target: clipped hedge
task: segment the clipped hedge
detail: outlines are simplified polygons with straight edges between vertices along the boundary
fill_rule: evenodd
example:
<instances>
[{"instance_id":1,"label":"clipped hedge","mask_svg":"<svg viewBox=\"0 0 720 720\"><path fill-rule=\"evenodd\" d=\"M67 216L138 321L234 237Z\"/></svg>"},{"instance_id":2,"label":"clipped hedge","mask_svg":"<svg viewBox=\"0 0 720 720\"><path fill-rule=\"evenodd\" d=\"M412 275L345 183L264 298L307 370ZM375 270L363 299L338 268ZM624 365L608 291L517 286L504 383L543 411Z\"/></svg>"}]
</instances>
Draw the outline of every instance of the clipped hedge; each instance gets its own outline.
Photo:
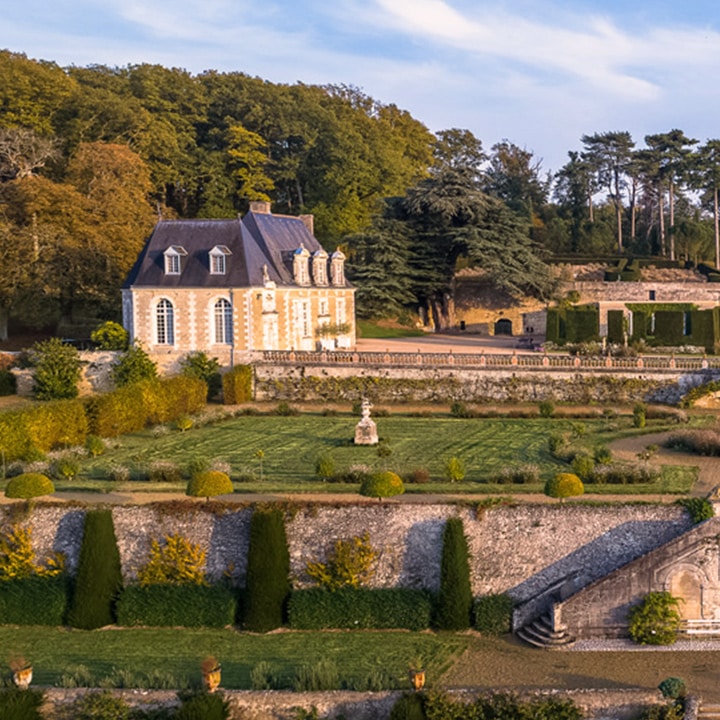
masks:
<instances>
[{"instance_id":1,"label":"clipped hedge","mask_svg":"<svg viewBox=\"0 0 720 720\"><path fill-rule=\"evenodd\" d=\"M83 445L88 432L88 424L82 401L77 400L63 400L39 404L20 410L4 412L0 416L0 449L4 450L7 461L24 458L28 453L39 450L44 453L58 447L72 445Z\"/></svg>"},{"instance_id":2,"label":"clipped hedge","mask_svg":"<svg viewBox=\"0 0 720 720\"><path fill-rule=\"evenodd\" d=\"M222 379L223 395L223 403L231 405L244 403L252 400L252 391L253 369L251 365L238 365L223 375Z\"/></svg>"},{"instance_id":3,"label":"clipped hedge","mask_svg":"<svg viewBox=\"0 0 720 720\"><path fill-rule=\"evenodd\" d=\"M68 623L73 627L90 630L115 623L115 608L118 597L122 589L122 578L120 557L115 534L112 513L109 509L88 510L85 516L83 535L74 587L68 612Z\"/></svg>"},{"instance_id":4,"label":"clipped hedge","mask_svg":"<svg viewBox=\"0 0 720 720\"><path fill-rule=\"evenodd\" d=\"M332 591L320 588L296 590L291 594L288 611L290 628L305 630L338 629L405 629L418 631L429 628L432 616L432 597L427 591L402 588L369 589L348 587Z\"/></svg>"},{"instance_id":5,"label":"clipped hedge","mask_svg":"<svg viewBox=\"0 0 720 720\"><path fill-rule=\"evenodd\" d=\"M474 629L486 635L500 635L511 631L512 621L513 601L506 593L483 595L475 601L473 610L474 622Z\"/></svg>"},{"instance_id":6,"label":"clipped hedge","mask_svg":"<svg viewBox=\"0 0 720 720\"><path fill-rule=\"evenodd\" d=\"M54 493L55 489L53 482L46 476L40 473L35 473L31 472L21 474L9 480L6 487L5 493L6 497L16 499L28 499Z\"/></svg>"},{"instance_id":7,"label":"clipped hedge","mask_svg":"<svg viewBox=\"0 0 720 720\"><path fill-rule=\"evenodd\" d=\"M229 476L225 472L214 470L209 470L195 474L189 481L186 491L187 495L193 497L204 497L208 498L212 496L231 494L234 492L233 484Z\"/></svg>"},{"instance_id":8,"label":"clipped hedge","mask_svg":"<svg viewBox=\"0 0 720 720\"><path fill-rule=\"evenodd\" d=\"M167 378L146 380L122 387L112 392L90 398L86 404L89 432L100 437L114 437L143 429L148 424L167 423L183 415L194 414L206 406L207 386L205 382L197 378L181 376Z\"/></svg>"},{"instance_id":9,"label":"clipped hedge","mask_svg":"<svg viewBox=\"0 0 720 720\"><path fill-rule=\"evenodd\" d=\"M68 606L68 578L64 575L45 577L34 575L25 578L0 581L0 624L63 626Z\"/></svg>"},{"instance_id":10,"label":"clipped hedge","mask_svg":"<svg viewBox=\"0 0 720 720\"><path fill-rule=\"evenodd\" d=\"M122 626L142 626L213 627L218 628L232 625L236 617L237 603L234 591L223 585L201 586L203 585L155 584L146 586L132 585L125 588L118 600L116 608L118 624Z\"/></svg>"}]
</instances>

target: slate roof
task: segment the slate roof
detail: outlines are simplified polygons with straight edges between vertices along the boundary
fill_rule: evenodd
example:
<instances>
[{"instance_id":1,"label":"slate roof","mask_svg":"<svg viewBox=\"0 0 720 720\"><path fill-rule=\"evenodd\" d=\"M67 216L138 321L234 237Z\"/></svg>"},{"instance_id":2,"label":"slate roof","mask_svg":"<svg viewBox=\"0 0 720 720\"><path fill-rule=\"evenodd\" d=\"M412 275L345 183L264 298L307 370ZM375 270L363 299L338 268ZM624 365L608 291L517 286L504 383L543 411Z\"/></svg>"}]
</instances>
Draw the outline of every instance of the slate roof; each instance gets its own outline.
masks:
<instances>
[{"instance_id":1,"label":"slate roof","mask_svg":"<svg viewBox=\"0 0 720 720\"><path fill-rule=\"evenodd\" d=\"M233 288L263 285L263 266L267 266L269 278L279 286L295 285L292 270L292 254L302 244L311 254L323 248L300 218L266 213L248 212L243 219L213 220L163 220L158 223L125 281L123 288L138 287L175 288L182 287L204 287ZM182 246L188 253L181 260L181 274L175 275L165 273L164 252L171 246ZM209 253L217 245L227 246L231 253L226 259L226 274L210 274Z\"/></svg>"}]
</instances>

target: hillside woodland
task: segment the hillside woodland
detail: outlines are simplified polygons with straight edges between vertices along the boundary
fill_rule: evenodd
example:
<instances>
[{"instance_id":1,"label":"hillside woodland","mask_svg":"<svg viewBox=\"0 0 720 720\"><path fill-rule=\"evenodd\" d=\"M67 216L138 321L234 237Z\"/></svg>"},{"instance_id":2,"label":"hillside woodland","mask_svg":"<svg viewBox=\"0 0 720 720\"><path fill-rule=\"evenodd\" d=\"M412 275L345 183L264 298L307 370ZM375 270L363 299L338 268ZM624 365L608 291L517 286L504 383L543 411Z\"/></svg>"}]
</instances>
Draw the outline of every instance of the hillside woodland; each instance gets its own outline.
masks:
<instances>
[{"instance_id":1,"label":"hillside woodland","mask_svg":"<svg viewBox=\"0 0 720 720\"><path fill-rule=\"evenodd\" d=\"M406 308L431 310L437 328L453 326L453 278L459 266L483 267L504 292L551 297L555 285L545 260L552 255L596 257L621 252L716 262L715 223L720 167L720 140L697 141L677 129L644 137L645 146L637 149L629 133L613 131L582 136L582 150L569 152L567 164L552 175L530 151L505 139L487 150L471 131L452 128L434 133L397 105L381 103L352 86L279 85L239 72L206 71L198 75L158 65L66 67L0 50L0 273L0 340L7 337L9 320L27 327L70 328L82 318L119 319L119 288L158 217L227 218L246 211L251 200L271 200L274 213L314 214L316 236L329 249L341 244L348 255L350 275L358 288L358 312L367 316L401 313Z\"/></svg>"}]
</instances>

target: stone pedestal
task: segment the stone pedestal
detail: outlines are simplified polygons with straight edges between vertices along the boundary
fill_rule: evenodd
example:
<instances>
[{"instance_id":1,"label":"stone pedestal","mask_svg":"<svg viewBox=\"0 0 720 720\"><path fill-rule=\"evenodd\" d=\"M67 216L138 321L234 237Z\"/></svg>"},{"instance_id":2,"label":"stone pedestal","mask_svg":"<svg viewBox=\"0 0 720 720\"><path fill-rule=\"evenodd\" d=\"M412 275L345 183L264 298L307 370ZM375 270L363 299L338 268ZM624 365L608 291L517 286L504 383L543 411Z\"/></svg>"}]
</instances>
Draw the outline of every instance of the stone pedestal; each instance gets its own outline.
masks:
<instances>
[{"instance_id":1,"label":"stone pedestal","mask_svg":"<svg viewBox=\"0 0 720 720\"><path fill-rule=\"evenodd\" d=\"M367 399L363 399L361 407L361 411L362 415L361 419L356 426L354 443L360 445L371 445L378 444L379 440L377 432L377 428L375 422L370 419L370 412L371 404Z\"/></svg>"}]
</instances>

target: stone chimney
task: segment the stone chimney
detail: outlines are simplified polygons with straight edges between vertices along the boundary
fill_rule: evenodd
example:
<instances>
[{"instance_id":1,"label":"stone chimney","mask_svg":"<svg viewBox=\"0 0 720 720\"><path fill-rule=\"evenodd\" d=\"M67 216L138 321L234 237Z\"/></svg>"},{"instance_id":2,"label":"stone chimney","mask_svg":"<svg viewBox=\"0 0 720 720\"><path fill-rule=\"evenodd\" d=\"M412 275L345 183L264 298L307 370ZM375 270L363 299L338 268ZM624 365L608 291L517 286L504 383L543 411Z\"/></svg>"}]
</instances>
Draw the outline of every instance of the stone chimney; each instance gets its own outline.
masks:
<instances>
[{"instance_id":1,"label":"stone chimney","mask_svg":"<svg viewBox=\"0 0 720 720\"><path fill-rule=\"evenodd\" d=\"M300 215L299 217L303 222L307 228L311 235L314 235L314 216L311 214L306 214L304 215Z\"/></svg>"},{"instance_id":2,"label":"stone chimney","mask_svg":"<svg viewBox=\"0 0 720 720\"><path fill-rule=\"evenodd\" d=\"M249 206L250 212L261 214L271 214L271 203L268 201L250 201Z\"/></svg>"}]
</instances>

